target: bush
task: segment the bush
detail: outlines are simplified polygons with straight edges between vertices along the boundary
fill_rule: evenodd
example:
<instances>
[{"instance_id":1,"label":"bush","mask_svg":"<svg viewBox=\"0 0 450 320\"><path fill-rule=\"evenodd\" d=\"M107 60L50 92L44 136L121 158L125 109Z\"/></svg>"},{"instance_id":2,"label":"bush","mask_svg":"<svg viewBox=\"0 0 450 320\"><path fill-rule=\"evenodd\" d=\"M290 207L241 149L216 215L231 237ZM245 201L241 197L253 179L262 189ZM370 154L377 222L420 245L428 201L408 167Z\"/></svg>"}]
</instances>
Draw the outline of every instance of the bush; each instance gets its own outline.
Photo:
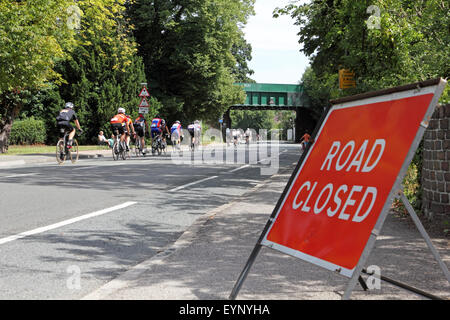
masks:
<instances>
[{"instance_id":1,"label":"bush","mask_svg":"<svg viewBox=\"0 0 450 320\"><path fill-rule=\"evenodd\" d=\"M416 212L417 213L421 213L422 196L421 187L421 175L423 158L422 157L423 144L423 140L422 140L413 158L405 176L402 183L403 191L404 194ZM406 209L400 199L395 199L393 206L395 211L397 212L406 214L407 213Z\"/></svg>"},{"instance_id":2,"label":"bush","mask_svg":"<svg viewBox=\"0 0 450 320\"><path fill-rule=\"evenodd\" d=\"M46 131L44 121L35 119L34 116L26 119L14 121L11 131L10 137L9 144L13 145L24 144L43 144L46 139Z\"/></svg>"}]
</instances>

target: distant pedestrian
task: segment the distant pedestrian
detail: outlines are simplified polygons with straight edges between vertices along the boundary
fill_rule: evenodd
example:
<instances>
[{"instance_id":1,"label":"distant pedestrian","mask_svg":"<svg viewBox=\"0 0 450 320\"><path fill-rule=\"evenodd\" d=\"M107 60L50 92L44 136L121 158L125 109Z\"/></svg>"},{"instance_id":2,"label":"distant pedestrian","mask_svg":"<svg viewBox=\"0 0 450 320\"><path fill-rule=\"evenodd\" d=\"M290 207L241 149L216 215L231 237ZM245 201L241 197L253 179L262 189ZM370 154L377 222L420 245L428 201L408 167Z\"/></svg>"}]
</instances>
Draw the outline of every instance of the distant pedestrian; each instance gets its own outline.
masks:
<instances>
[{"instance_id":1,"label":"distant pedestrian","mask_svg":"<svg viewBox=\"0 0 450 320\"><path fill-rule=\"evenodd\" d=\"M100 144L106 144L110 147L112 147L113 141L113 139L108 139L104 136L104 132L102 131L100 131L98 135L98 140Z\"/></svg>"}]
</instances>

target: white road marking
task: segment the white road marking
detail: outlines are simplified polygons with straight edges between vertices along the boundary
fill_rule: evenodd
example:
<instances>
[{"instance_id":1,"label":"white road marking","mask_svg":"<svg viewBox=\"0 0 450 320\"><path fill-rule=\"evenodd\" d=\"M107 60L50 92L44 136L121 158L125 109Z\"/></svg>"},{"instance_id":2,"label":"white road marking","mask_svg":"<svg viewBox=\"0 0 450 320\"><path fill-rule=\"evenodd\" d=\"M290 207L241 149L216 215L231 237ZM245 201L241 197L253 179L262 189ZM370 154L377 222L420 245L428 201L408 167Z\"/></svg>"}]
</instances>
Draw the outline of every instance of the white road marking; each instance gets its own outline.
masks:
<instances>
[{"instance_id":1,"label":"white road marking","mask_svg":"<svg viewBox=\"0 0 450 320\"><path fill-rule=\"evenodd\" d=\"M0 167L11 167L19 165L24 165L26 162L23 160L11 160L13 161L9 161L1 162L0 160Z\"/></svg>"},{"instance_id":2,"label":"white road marking","mask_svg":"<svg viewBox=\"0 0 450 320\"><path fill-rule=\"evenodd\" d=\"M29 173L25 174L18 174L6 176L2 177L4 178L11 178L20 177L29 176L36 175L39 173Z\"/></svg>"},{"instance_id":3,"label":"white road marking","mask_svg":"<svg viewBox=\"0 0 450 320\"><path fill-rule=\"evenodd\" d=\"M173 189L169 190L171 192L180 190L193 185L209 180L217 178L219 176L213 176L206 178L190 183L177 187Z\"/></svg>"},{"instance_id":4,"label":"white road marking","mask_svg":"<svg viewBox=\"0 0 450 320\"><path fill-rule=\"evenodd\" d=\"M41 233L74 223L91 218L103 215L107 213L128 207L137 203L138 202L126 202L119 205L94 212L84 215L53 224L43 227L38 228L28 231L15 235L0 239L0 245L29 236Z\"/></svg>"},{"instance_id":5,"label":"white road marking","mask_svg":"<svg viewBox=\"0 0 450 320\"><path fill-rule=\"evenodd\" d=\"M231 172L235 172L237 171L245 168L251 166L248 164L246 165L244 165L240 167L233 169L227 172L233 173Z\"/></svg>"}]
</instances>

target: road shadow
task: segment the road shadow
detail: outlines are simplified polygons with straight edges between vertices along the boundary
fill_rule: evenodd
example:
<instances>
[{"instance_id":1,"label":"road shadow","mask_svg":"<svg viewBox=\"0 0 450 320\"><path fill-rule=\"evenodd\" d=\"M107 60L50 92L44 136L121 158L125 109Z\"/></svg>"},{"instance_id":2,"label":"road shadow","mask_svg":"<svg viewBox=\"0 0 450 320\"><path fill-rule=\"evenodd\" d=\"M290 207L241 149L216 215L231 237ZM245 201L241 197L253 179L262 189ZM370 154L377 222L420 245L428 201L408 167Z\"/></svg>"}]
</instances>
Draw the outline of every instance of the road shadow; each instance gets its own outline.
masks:
<instances>
[{"instance_id":1,"label":"road shadow","mask_svg":"<svg viewBox=\"0 0 450 320\"><path fill-rule=\"evenodd\" d=\"M234 285L245 265L280 193L283 184L272 184L269 191L257 192L238 202L224 212L219 213L207 220L191 240L190 244L164 259L163 263L153 265L148 271L128 283L127 287L105 298L108 299L198 299L202 300L217 299L228 299ZM239 294L238 299L274 299L278 300L325 299L340 299L348 282L347 278L298 259L263 246ZM408 284L444 298L450 298L450 287L443 273L417 230L411 228L393 214L389 214L382 232L368 261L367 266L374 265L379 267L382 275ZM382 281L380 288L366 291L358 284L352 294L352 299L381 299L385 300L412 299L424 298ZM434 242L445 262L450 259L447 240L434 238Z\"/></svg>"}]
</instances>

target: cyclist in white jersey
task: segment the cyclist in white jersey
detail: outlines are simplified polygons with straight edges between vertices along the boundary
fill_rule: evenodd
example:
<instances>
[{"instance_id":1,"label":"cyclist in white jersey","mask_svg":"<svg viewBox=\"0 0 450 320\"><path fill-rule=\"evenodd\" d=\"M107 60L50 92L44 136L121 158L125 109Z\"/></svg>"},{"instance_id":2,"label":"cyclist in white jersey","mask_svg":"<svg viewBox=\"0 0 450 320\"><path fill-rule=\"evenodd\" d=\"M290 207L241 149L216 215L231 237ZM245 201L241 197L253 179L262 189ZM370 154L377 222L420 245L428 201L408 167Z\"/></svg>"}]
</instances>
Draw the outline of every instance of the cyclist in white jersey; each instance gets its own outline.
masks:
<instances>
[{"instance_id":1,"label":"cyclist in white jersey","mask_svg":"<svg viewBox=\"0 0 450 320\"><path fill-rule=\"evenodd\" d=\"M195 120L194 123L194 136L193 141L194 145L199 145L201 140L201 126L199 120Z\"/></svg>"}]
</instances>

